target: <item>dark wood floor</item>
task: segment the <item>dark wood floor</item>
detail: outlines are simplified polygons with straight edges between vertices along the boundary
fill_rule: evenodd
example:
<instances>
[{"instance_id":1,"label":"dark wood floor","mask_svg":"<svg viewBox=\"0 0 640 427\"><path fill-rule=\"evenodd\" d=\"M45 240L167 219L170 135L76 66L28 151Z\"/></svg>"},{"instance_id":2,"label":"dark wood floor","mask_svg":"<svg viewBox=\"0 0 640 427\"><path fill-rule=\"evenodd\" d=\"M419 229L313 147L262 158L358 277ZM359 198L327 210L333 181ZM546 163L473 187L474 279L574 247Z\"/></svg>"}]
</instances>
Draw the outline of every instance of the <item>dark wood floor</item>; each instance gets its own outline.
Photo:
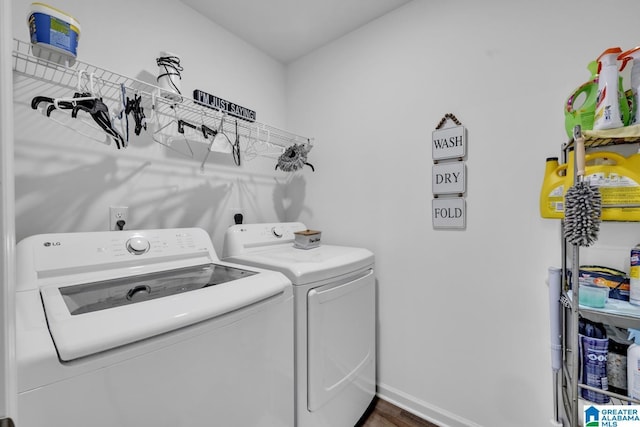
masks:
<instances>
[{"instance_id":1,"label":"dark wood floor","mask_svg":"<svg viewBox=\"0 0 640 427\"><path fill-rule=\"evenodd\" d=\"M355 427L438 427L438 426L420 418L415 415L396 406L382 399L375 398L367 412Z\"/></svg>"}]
</instances>

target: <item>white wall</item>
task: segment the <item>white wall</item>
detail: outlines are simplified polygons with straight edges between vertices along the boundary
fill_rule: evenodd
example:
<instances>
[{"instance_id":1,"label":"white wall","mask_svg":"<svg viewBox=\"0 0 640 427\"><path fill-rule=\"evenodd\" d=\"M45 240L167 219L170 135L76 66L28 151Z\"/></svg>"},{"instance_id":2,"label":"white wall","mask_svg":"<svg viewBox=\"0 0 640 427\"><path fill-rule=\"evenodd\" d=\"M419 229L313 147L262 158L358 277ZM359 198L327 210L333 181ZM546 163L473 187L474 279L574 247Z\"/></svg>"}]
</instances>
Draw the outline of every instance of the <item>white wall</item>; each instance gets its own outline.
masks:
<instances>
[{"instance_id":1,"label":"white wall","mask_svg":"<svg viewBox=\"0 0 640 427\"><path fill-rule=\"evenodd\" d=\"M297 219L323 232L323 241L369 247L376 253L379 303L379 393L446 426L540 427L553 418L546 277L548 267L560 264L559 221L540 219L538 201L546 157L559 154L565 138L563 104L570 93L589 78L586 65L608 47L620 46L625 50L640 44L637 28L638 3L632 0L618 1L606 9L600 1L526 2L417 0L292 64L287 71L289 126L315 136L319 140L311 155L317 173L304 175L307 207ZM468 130L468 171L467 226L465 231L433 230L431 222L431 133L445 113L454 113ZM604 230L613 232L624 253L639 239L637 225L605 225Z\"/></svg>"},{"instance_id":2,"label":"white wall","mask_svg":"<svg viewBox=\"0 0 640 427\"><path fill-rule=\"evenodd\" d=\"M618 45L626 49L640 44L636 29L639 8L633 0L615 1L614 19L605 20L601 2L571 0L530 2L417 0L291 65L287 69L175 0L100 1L56 0L55 6L74 15L82 24L80 55L84 61L144 80L156 74L155 58L160 49L180 53L185 70L182 83L186 93L198 88L257 110L259 121L317 138L309 159L317 169L292 176L273 172L273 160L254 160L238 170L228 160L213 161L204 176L198 173L199 161L180 157L145 136L134 141L125 152L87 141L32 111L28 104L32 96L55 88L18 77L15 84L17 239L36 233L105 230L109 205L129 205L132 228L200 226L213 233L215 246L220 251L222 232L231 221L232 208L241 207L249 221L300 220L323 231L325 242L364 246L376 252L379 301L379 392L383 395L442 424L452 426L523 427L548 425L552 408L547 299L545 282L547 266L559 264L559 222L538 218L538 199L545 157L558 154L565 137L562 106L568 94L588 77L585 65L606 48ZM433 230L431 223L431 132L445 113L454 113L469 131L467 227L464 231ZM26 16L31 0L13 0L14 36L27 40ZM627 224L606 227L625 248L636 242L637 227Z\"/></svg>"},{"instance_id":3,"label":"white wall","mask_svg":"<svg viewBox=\"0 0 640 427\"><path fill-rule=\"evenodd\" d=\"M34 95L71 97L72 93L16 74L15 93L16 149L16 192L17 238L39 233L108 230L108 206L129 206L129 228L199 226L213 233L215 248L221 252L223 232L233 221L233 214L238 208L244 212L246 222L285 220L286 211L279 198L289 177L286 173L274 171L275 159L269 158L244 159L242 168L236 167L230 157L210 155L205 174L199 172L204 143L193 149L200 157L191 159L152 141L149 131L133 138L127 150L117 150L86 139L32 110L29 104ZM155 61L160 51L171 51L181 56L183 93L190 97L193 89L199 89L257 111L257 121L281 128L286 124L284 66L200 15L177 0L88 2L75 0L58 0L52 5L76 17L81 25L78 59L102 68L155 84L158 68ZM31 0L13 0L14 32L16 38L29 41L27 21ZM186 146L177 146L186 153Z\"/></svg>"}]
</instances>

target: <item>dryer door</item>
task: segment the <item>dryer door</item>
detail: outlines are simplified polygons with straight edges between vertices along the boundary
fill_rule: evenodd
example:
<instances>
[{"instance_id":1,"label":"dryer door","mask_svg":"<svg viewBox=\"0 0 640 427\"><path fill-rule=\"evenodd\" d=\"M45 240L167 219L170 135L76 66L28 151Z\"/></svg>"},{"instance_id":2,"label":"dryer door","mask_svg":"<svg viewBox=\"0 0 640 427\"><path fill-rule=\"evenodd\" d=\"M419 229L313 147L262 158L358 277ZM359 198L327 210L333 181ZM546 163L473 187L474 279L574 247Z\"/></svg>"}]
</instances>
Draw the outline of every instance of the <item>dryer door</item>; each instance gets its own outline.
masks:
<instances>
[{"instance_id":1,"label":"dryer door","mask_svg":"<svg viewBox=\"0 0 640 427\"><path fill-rule=\"evenodd\" d=\"M308 310L307 315L308 349L308 409L313 412L319 409L331 399L349 387L356 388L363 394L372 396L375 391L375 281L372 269L367 269L344 279L309 291L307 298Z\"/></svg>"}]
</instances>

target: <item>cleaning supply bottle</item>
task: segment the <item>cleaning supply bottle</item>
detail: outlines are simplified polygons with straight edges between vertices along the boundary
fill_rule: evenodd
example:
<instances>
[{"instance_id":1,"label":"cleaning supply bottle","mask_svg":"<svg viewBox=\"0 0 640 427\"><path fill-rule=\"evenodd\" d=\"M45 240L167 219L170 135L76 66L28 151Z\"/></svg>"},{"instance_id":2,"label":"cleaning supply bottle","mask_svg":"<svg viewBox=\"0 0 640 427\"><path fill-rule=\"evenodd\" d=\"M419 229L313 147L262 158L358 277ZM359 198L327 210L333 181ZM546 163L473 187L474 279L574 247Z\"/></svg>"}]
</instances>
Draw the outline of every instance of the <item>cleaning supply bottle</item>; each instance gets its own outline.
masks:
<instances>
[{"instance_id":1,"label":"cleaning supply bottle","mask_svg":"<svg viewBox=\"0 0 640 427\"><path fill-rule=\"evenodd\" d=\"M640 91L640 45L624 52L618 56L618 60L622 60L620 71L623 71L629 61L633 61L630 76L630 84L632 93L633 105L633 109L630 122L631 125L640 124L640 108L638 108L639 99L638 94Z\"/></svg>"},{"instance_id":2,"label":"cleaning supply bottle","mask_svg":"<svg viewBox=\"0 0 640 427\"><path fill-rule=\"evenodd\" d=\"M565 128L569 138L573 138L573 130L576 125L580 125L583 130L592 130L594 121L595 109L598 93L598 65L597 61L592 61L588 64L587 68L590 73L590 77L588 81L584 83L571 93L565 103Z\"/></svg>"},{"instance_id":3,"label":"cleaning supply bottle","mask_svg":"<svg viewBox=\"0 0 640 427\"><path fill-rule=\"evenodd\" d=\"M640 305L640 244L638 244L633 248L631 249L630 256L629 287L630 285L629 298L629 303L633 305Z\"/></svg>"},{"instance_id":4,"label":"cleaning supply bottle","mask_svg":"<svg viewBox=\"0 0 640 427\"><path fill-rule=\"evenodd\" d=\"M640 221L640 153L625 157L618 153L610 151L594 151L586 154L585 174L584 179L592 186L597 188L601 195L602 206L601 221ZM541 188L539 202L541 217L560 219L564 218L564 196L568 188L573 185L574 165L574 150L568 152L566 163L559 164L556 157L547 158L543 182ZM639 285L638 303L640 306L640 285ZM637 277L640 279L640 270Z\"/></svg>"},{"instance_id":5,"label":"cleaning supply bottle","mask_svg":"<svg viewBox=\"0 0 640 427\"><path fill-rule=\"evenodd\" d=\"M640 221L640 154L634 154L627 157L612 151L598 151L587 154L586 159L586 166L585 179L591 185L598 188L601 196L602 208L601 220L606 221ZM640 297L638 303L640 304Z\"/></svg>"},{"instance_id":6,"label":"cleaning supply bottle","mask_svg":"<svg viewBox=\"0 0 640 427\"><path fill-rule=\"evenodd\" d=\"M640 330L632 329L628 329L629 334L629 338L634 343L630 345L627 351L627 380L628 396L636 399L640 399Z\"/></svg>"},{"instance_id":7,"label":"cleaning supply bottle","mask_svg":"<svg viewBox=\"0 0 640 427\"><path fill-rule=\"evenodd\" d=\"M566 164L561 169L557 157L550 157L546 159L544 177L539 199L540 213L541 217L546 218L555 218L560 219L564 217L564 193L566 189L565 184L569 184L566 178Z\"/></svg>"},{"instance_id":8,"label":"cleaning supply bottle","mask_svg":"<svg viewBox=\"0 0 640 427\"><path fill-rule=\"evenodd\" d=\"M590 321L586 319L580 319L579 324L579 350L581 357L580 383L604 390L608 390L607 368L608 338L603 324ZM581 394L582 398L592 402L601 404L609 402L610 398L606 395L592 390L582 389Z\"/></svg>"},{"instance_id":9,"label":"cleaning supply bottle","mask_svg":"<svg viewBox=\"0 0 640 427\"><path fill-rule=\"evenodd\" d=\"M598 96L596 105L593 129L596 130L619 128L625 126L621 117L619 90L619 79L617 58L622 51L619 47L606 49L598 58Z\"/></svg>"},{"instance_id":10,"label":"cleaning supply bottle","mask_svg":"<svg viewBox=\"0 0 640 427\"><path fill-rule=\"evenodd\" d=\"M625 342L620 342L610 337L609 340L609 346L607 358L607 369L608 389L612 392L625 396L628 395L627 376L627 356L629 344Z\"/></svg>"}]
</instances>

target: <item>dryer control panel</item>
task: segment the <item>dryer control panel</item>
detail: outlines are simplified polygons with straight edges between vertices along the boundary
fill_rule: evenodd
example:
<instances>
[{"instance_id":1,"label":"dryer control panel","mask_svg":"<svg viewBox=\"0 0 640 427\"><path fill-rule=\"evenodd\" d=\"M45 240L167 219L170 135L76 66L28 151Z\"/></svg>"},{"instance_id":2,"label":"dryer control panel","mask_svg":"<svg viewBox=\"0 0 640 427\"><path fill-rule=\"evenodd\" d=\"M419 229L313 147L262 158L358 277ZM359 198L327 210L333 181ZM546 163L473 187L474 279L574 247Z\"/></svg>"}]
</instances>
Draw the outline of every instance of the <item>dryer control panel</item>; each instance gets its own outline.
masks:
<instances>
[{"instance_id":1,"label":"dryer control panel","mask_svg":"<svg viewBox=\"0 0 640 427\"><path fill-rule=\"evenodd\" d=\"M222 258L250 252L254 250L260 250L271 245L292 244L295 239L295 232L306 230L308 228L302 222L288 222L284 223L239 224L229 227L226 232Z\"/></svg>"}]
</instances>

